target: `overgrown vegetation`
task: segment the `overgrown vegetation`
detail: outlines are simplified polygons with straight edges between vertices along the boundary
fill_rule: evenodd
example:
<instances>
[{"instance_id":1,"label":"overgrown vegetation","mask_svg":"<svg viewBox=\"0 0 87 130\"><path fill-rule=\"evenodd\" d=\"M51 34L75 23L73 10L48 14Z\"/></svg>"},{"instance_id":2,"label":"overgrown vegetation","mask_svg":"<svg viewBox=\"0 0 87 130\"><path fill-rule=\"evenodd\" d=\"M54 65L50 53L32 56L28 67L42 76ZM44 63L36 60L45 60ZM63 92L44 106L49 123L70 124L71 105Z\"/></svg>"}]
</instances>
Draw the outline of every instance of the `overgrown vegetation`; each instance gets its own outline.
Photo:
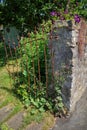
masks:
<instances>
[{"instance_id":1,"label":"overgrown vegetation","mask_svg":"<svg viewBox=\"0 0 87 130\"><path fill-rule=\"evenodd\" d=\"M50 20L47 25L47 22L45 25L45 29L43 28L37 31L29 33L27 38L23 37L20 42L20 48L18 48L18 53L20 56L20 73L14 88L16 92L19 96L22 101L27 108L31 105L32 109L31 111L33 114L36 113L37 109L41 112L44 112L49 110L50 112L56 114L54 115L59 115L64 112L64 107L62 99L61 91L61 87L65 79L65 78L62 73L61 76L53 81L54 82L54 86L53 95L55 96L50 95L49 91L50 87L49 86L52 80L52 68L50 68L50 66L49 61L51 57L49 51L50 51L48 47L48 37L47 32L51 31L50 30L51 24L52 24ZM49 69L51 69L51 72L49 72Z\"/></svg>"},{"instance_id":2,"label":"overgrown vegetation","mask_svg":"<svg viewBox=\"0 0 87 130\"><path fill-rule=\"evenodd\" d=\"M19 96L14 92L13 85L13 80L11 77L10 78L6 68L6 64L8 63L10 64L14 62L12 61L14 61L15 64L16 62L17 61L10 59L9 58L7 62L6 63L3 59L3 64L2 64L1 64L0 71L0 109L6 106L8 106L9 109L9 107L13 108L11 109L11 113L1 122L0 120L0 129L5 130L14 130L8 126L5 122L9 120L12 117L22 110L25 111L26 114L25 115L23 121L23 125L21 129L25 127L27 126L25 125L29 125L32 122L40 122L45 118L46 120L45 114L49 116L50 117L50 121L55 119L53 117L50 113L48 114L49 113L45 113L38 111L38 109L31 107L33 106L28 106L28 108L26 109L24 109L24 106L19 99ZM1 55L0 56L0 60L1 62L2 63L2 57L3 55L5 59L5 51L3 51L3 48L4 44L2 43L0 47L0 52L2 51L4 53L0 53ZM13 70L12 66L10 69L12 69L11 72L12 74ZM47 126L49 129L50 124L49 126ZM8 51L9 53L9 50Z\"/></svg>"},{"instance_id":3,"label":"overgrown vegetation","mask_svg":"<svg viewBox=\"0 0 87 130\"><path fill-rule=\"evenodd\" d=\"M44 111L43 107L48 107L49 109L50 105L49 103L46 99L46 88L45 84L46 80L45 71L45 63L44 50L46 54L47 55L48 55L48 51L46 45L47 47L48 40L47 42L47 37L45 34L43 38L43 33L42 31L40 32L35 34L32 32L29 37L30 38L25 38L21 40L20 54L21 56L21 73L22 71L19 81L20 79L19 85L16 86L17 92L22 98L27 108L29 105L33 105L34 106L41 111ZM45 49L46 47L46 51Z\"/></svg>"},{"instance_id":4,"label":"overgrown vegetation","mask_svg":"<svg viewBox=\"0 0 87 130\"><path fill-rule=\"evenodd\" d=\"M74 18L74 15L78 14L79 15L83 17L87 18L87 1L85 0L32 0L24 0L26 1L20 0L19 1L13 0L14 1L8 0L4 0L6 1L2 4L0 4L0 24L8 25L9 24L14 25L23 30L26 32L29 30L33 29L34 27L39 25L43 20L46 20L51 19L50 14L50 12L55 11L57 12L57 19L59 19L64 20Z\"/></svg>"}]
</instances>

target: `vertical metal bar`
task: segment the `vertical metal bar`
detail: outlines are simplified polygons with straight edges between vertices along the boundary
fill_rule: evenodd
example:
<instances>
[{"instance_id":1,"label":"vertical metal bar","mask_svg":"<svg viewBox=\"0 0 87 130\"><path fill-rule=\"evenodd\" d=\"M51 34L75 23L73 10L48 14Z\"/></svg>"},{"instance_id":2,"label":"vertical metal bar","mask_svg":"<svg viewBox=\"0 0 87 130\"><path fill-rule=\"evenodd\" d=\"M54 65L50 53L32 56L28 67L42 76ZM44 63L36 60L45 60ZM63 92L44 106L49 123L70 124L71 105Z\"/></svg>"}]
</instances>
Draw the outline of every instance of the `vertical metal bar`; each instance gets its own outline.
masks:
<instances>
[{"instance_id":1,"label":"vertical metal bar","mask_svg":"<svg viewBox=\"0 0 87 130\"><path fill-rule=\"evenodd\" d=\"M40 69L40 60L39 56L38 45L37 38L35 36L35 40L37 44L36 43L36 48L38 59L38 74L39 82L41 82L41 78ZM36 27L35 28L35 34L37 34Z\"/></svg>"},{"instance_id":2,"label":"vertical metal bar","mask_svg":"<svg viewBox=\"0 0 87 130\"><path fill-rule=\"evenodd\" d=\"M8 60L8 54L6 46L5 41L3 40L5 52L6 54L6 60Z\"/></svg>"},{"instance_id":3,"label":"vertical metal bar","mask_svg":"<svg viewBox=\"0 0 87 130\"><path fill-rule=\"evenodd\" d=\"M13 72L13 77L12 75L14 82L15 85L15 78L14 71L15 73L14 68L14 64L13 59L12 48L11 49L12 42L10 46L10 39L8 42L9 49L9 53L12 59L13 70L12 74Z\"/></svg>"},{"instance_id":4,"label":"vertical metal bar","mask_svg":"<svg viewBox=\"0 0 87 130\"><path fill-rule=\"evenodd\" d=\"M52 71L52 80L54 83L54 75L53 62L53 51L52 47L53 49L52 43L51 41L51 59ZM52 40L52 39L51 38L51 40Z\"/></svg>"},{"instance_id":5,"label":"vertical metal bar","mask_svg":"<svg viewBox=\"0 0 87 130\"><path fill-rule=\"evenodd\" d=\"M54 58L53 51L52 38L53 38L52 35L52 30L51 28L50 37L50 49L51 61L52 73L52 81L54 84L54 61L53 56Z\"/></svg>"},{"instance_id":6,"label":"vertical metal bar","mask_svg":"<svg viewBox=\"0 0 87 130\"><path fill-rule=\"evenodd\" d=\"M38 56L38 65L39 77L39 82L41 82L41 78L40 69L40 64L39 53Z\"/></svg>"},{"instance_id":7,"label":"vertical metal bar","mask_svg":"<svg viewBox=\"0 0 87 130\"><path fill-rule=\"evenodd\" d=\"M46 49L46 45L44 46L44 50L45 62L45 69L46 81L46 92L48 98L48 71L47 62L47 58Z\"/></svg>"},{"instance_id":8,"label":"vertical metal bar","mask_svg":"<svg viewBox=\"0 0 87 130\"><path fill-rule=\"evenodd\" d=\"M30 80L30 71L28 67L28 83L29 87L28 91L30 92L30 83L31 85ZM30 33L28 33L28 39L30 39ZM27 55L27 61L29 60ZM27 63L27 68L28 66L28 62Z\"/></svg>"},{"instance_id":9,"label":"vertical metal bar","mask_svg":"<svg viewBox=\"0 0 87 130\"><path fill-rule=\"evenodd\" d=\"M35 67L34 56L32 58L32 62L33 72L34 84L34 88L35 88L34 93L36 98L36 91L35 90L37 89L36 86L36 80L35 71ZM35 43L32 43L32 40L30 44L31 46L31 50L32 50L32 44L33 44ZM32 51L31 51L31 52L32 52Z\"/></svg>"},{"instance_id":10,"label":"vertical metal bar","mask_svg":"<svg viewBox=\"0 0 87 130\"><path fill-rule=\"evenodd\" d=\"M32 64L33 70L34 80L34 84L36 87L36 79L35 72L35 68L34 63L35 65L34 61L34 57L32 57ZM31 53L32 51L32 44L33 44L31 40L30 43L29 42L31 49Z\"/></svg>"},{"instance_id":11,"label":"vertical metal bar","mask_svg":"<svg viewBox=\"0 0 87 130\"><path fill-rule=\"evenodd\" d=\"M19 77L18 70L19 72L18 67L18 66L17 53L17 48L15 44L15 42L13 42L14 49L13 47L15 55L16 66L15 69L15 73L17 73L17 81ZM17 70L16 72L16 68L17 66ZM15 64L15 63L14 62L14 64Z\"/></svg>"},{"instance_id":12,"label":"vertical metal bar","mask_svg":"<svg viewBox=\"0 0 87 130\"><path fill-rule=\"evenodd\" d=\"M11 48L10 41L9 39L8 44L10 52L9 50L10 53L10 56L13 57Z\"/></svg>"},{"instance_id":13,"label":"vertical metal bar","mask_svg":"<svg viewBox=\"0 0 87 130\"><path fill-rule=\"evenodd\" d=\"M22 47L20 42L18 40L18 48L21 48L19 49L20 53L19 51L20 57L22 57L22 48L20 47ZM23 73L23 68L21 63L21 70Z\"/></svg>"},{"instance_id":14,"label":"vertical metal bar","mask_svg":"<svg viewBox=\"0 0 87 130\"><path fill-rule=\"evenodd\" d=\"M33 60L33 68L34 80L34 84L36 87L36 82L35 71L34 61L34 57Z\"/></svg>"},{"instance_id":15,"label":"vertical metal bar","mask_svg":"<svg viewBox=\"0 0 87 130\"><path fill-rule=\"evenodd\" d=\"M4 46L6 57L6 63L8 60L8 53L4 39L3 40ZM7 62L7 67L6 68L8 72L10 80L10 85L12 86L11 76L11 72L10 74L8 63Z\"/></svg>"},{"instance_id":16,"label":"vertical metal bar","mask_svg":"<svg viewBox=\"0 0 87 130\"><path fill-rule=\"evenodd\" d=\"M45 64L45 69L46 81L46 95L48 98L48 72L47 59L46 47L46 43L44 46L44 52ZM43 35L43 39L44 37L44 27L42 27Z\"/></svg>"},{"instance_id":17,"label":"vertical metal bar","mask_svg":"<svg viewBox=\"0 0 87 130\"><path fill-rule=\"evenodd\" d=\"M28 65L28 59L29 61L28 56L26 52L26 44L27 44L29 43L24 43L24 47L26 56L26 67L28 74L28 92L30 92L30 71Z\"/></svg>"}]
</instances>

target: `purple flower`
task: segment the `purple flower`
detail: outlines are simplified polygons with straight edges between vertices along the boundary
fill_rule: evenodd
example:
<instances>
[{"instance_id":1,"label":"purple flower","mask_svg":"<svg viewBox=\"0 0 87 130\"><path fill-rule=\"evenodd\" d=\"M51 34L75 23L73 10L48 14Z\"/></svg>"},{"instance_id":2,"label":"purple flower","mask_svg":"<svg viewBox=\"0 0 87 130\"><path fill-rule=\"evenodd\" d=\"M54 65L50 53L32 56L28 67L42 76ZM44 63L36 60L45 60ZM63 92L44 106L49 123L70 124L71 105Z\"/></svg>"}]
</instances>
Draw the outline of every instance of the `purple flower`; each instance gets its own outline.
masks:
<instances>
[{"instance_id":1,"label":"purple flower","mask_svg":"<svg viewBox=\"0 0 87 130\"><path fill-rule=\"evenodd\" d=\"M51 14L49 15L53 16L57 16L57 12L55 11L53 11L49 13Z\"/></svg>"},{"instance_id":2,"label":"purple flower","mask_svg":"<svg viewBox=\"0 0 87 130\"><path fill-rule=\"evenodd\" d=\"M78 14L75 14L74 17L75 19L79 17Z\"/></svg>"},{"instance_id":3,"label":"purple flower","mask_svg":"<svg viewBox=\"0 0 87 130\"><path fill-rule=\"evenodd\" d=\"M66 10L65 9L64 14L68 14L68 10Z\"/></svg>"},{"instance_id":4,"label":"purple flower","mask_svg":"<svg viewBox=\"0 0 87 130\"><path fill-rule=\"evenodd\" d=\"M80 22L80 18L78 14L75 14L74 19L76 23L79 23Z\"/></svg>"}]
</instances>

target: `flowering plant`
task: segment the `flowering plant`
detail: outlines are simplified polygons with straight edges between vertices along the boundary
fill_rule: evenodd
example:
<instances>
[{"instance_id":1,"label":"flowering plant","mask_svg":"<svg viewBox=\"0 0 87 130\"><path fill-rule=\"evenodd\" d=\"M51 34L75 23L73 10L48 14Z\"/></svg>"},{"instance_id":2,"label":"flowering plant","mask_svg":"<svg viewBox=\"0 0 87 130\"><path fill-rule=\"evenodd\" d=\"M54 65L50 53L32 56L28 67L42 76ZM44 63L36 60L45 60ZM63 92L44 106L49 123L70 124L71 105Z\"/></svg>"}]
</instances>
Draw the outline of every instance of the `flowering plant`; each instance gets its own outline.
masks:
<instances>
[{"instance_id":1,"label":"flowering plant","mask_svg":"<svg viewBox=\"0 0 87 130\"><path fill-rule=\"evenodd\" d=\"M56 19L63 20L70 20L74 19L75 21L75 23L79 23L80 21L80 17L84 17L87 18L87 2L84 0L80 1L74 0L68 0L68 1L64 3L63 4L61 0L61 3L57 1L56 3L58 6L59 7L54 10L50 12L51 19L54 20L58 20Z\"/></svg>"},{"instance_id":2,"label":"flowering plant","mask_svg":"<svg viewBox=\"0 0 87 130\"><path fill-rule=\"evenodd\" d=\"M77 14L75 14L74 18L75 22L79 23L80 21L80 16Z\"/></svg>"},{"instance_id":3,"label":"flowering plant","mask_svg":"<svg viewBox=\"0 0 87 130\"><path fill-rule=\"evenodd\" d=\"M77 14L71 15L71 19L70 17L69 19L70 15L69 13L68 15L68 11L64 11L64 14L63 14L59 12L54 11L50 12L50 13L52 20L53 21L58 20L56 19L63 20L70 20L74 19L75 21L75 23L79 23L80 21L80 15Z\"/></svg>"},{"instance_id":4,"label":"flowering plant","mask_svg":"<svg viewBox=\"0 0 87 130\"><path fill-rule=\"evenodd\" d=\"M87 0L47 0L49 1L44 0L19 0L19 1L13 0L5 0L4 5L0 4L0 23L4 25L11 24L15 26L19 29L23 28L21 29L23 30L25 28L31 30L33 30L34 27L39 25L44 20L48 20L50 17L51 15L51 19L57 20L55 19L67 20L76 19L74 20L78 23L80 20L80 16L87 18ZM78 16L78 17L76 16L77 14ZM20 2L20 1L21 1L21 5ZM4 15L5 14L7 15Z\"/></svg>"}]
</instances>

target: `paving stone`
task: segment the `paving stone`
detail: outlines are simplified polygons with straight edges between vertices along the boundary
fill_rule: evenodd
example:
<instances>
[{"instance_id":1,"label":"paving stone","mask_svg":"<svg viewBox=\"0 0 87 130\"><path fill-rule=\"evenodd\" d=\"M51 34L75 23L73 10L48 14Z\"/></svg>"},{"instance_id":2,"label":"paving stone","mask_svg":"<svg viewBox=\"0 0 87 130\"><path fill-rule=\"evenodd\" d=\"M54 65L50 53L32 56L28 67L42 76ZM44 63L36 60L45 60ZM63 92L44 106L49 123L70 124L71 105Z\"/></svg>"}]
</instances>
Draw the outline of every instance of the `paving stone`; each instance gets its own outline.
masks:
<instances>
[{"instance_id":1,"label":"paving stone","mask_svg":"<svg viewBox=\"0 0 87 130\"><path fill-rule=\"evenodd\" d=\"M32 123L32 124L28 126L23 130L42 130L42 124L40 123L41 124L36 123Z\"/></svg>"},{"instance_id":2,"label":"paving stone","mask_svg":"<svg viewBox=\"0 0 87 130\"><path fill-rule=\"evenodd\" d=\"M69 118L65 119L61 118L61 119L58 118L54 127L52 130L87 130L87 87L86 90L81 98L78 102L76 106L76 108L74 112L73 112Z\"/></svg>"},{"instance_id":3,"label":"paving stone","mask_svg":"<svg viewBox=\"0 0 87 130\"><path fill-rule=\"evenodd\" d=\"M24 113L22 111L18 113L7 121L7 123L9 127L15 129L13 130L18 130L22 124L23 120Z\"/></svg>"},{"instance_id":4,"label":"paving stone","mask_svg":"<svg viewBox=\"0 0 87 130\"><path fill-rule=\"evenodd\" d=\"M0 109L0 123L6 119L12 111L12 106L10 105L6 106L4 106L4 107Z\"/></svg>"}]
</instances>

